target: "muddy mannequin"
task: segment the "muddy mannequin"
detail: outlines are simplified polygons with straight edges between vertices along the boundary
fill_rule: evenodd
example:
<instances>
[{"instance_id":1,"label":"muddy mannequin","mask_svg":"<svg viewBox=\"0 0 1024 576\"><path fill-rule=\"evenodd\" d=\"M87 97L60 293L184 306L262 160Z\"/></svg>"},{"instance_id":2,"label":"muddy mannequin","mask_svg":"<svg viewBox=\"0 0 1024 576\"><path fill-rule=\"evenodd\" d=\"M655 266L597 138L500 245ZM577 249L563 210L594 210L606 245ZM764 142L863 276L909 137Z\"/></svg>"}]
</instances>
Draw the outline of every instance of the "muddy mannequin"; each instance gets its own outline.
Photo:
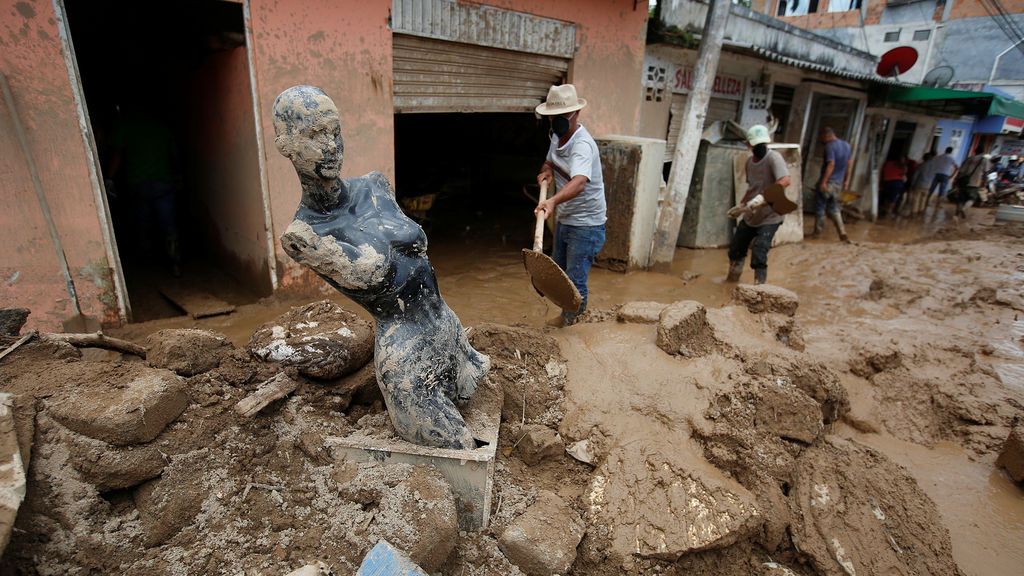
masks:
<instances>
[{"instance_id":1,"label":"muddy mannequin","mask_svg":"<svg viewBox=\"0 0 1024 576\"><path fill-rule=\"evenodd\" d=\"M346 180L340 177L344 148L338 112L332 100L319 87L295 86L280 93L273 106L276 148L292 161L300 180L303 195L294 219L281 239L284 250L297 262L308 267L374 316L376 327L374 359L377 379L397 434L411 442L440 448L475 449L474 439L455 403L468 400L491 365L488 357L471 348L460 321L441 298L433 269L426 256L427 238L421 227L402 213L387 179L379 171Z\"/></svg>"}]
</instances>

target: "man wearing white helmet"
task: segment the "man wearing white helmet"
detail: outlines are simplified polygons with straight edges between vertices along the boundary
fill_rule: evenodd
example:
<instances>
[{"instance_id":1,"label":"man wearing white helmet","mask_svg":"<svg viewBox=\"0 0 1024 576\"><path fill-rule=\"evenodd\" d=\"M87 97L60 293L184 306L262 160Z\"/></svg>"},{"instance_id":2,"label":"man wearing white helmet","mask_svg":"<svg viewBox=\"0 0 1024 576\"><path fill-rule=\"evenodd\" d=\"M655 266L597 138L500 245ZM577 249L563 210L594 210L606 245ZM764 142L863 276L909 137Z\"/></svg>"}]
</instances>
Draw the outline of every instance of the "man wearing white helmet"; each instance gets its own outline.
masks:
<instances>
[{"instance_id":1,"label":"man wearing white helmet","mask_svg":"<svg viewBox=\"0 0 1024 576\"><path fill-rule=\"evenodd\" d=\"M747 161L745 169L748 188L740 204L728 211L728 215L739 220L728 251L730 263L727 281L739 281L748 249L751 251L751 268L755 271L755 284L764 284L767 278L767 259L774 235L783 221L783 216L775 210L773 206L764 195L770 185L778 184L784 188L789 186L790 179L786 163L780 153L767 149L771 139L768 129L762 125L755 125L748 130L747 140L753 154Z\"/></svg>"}]
</instances>

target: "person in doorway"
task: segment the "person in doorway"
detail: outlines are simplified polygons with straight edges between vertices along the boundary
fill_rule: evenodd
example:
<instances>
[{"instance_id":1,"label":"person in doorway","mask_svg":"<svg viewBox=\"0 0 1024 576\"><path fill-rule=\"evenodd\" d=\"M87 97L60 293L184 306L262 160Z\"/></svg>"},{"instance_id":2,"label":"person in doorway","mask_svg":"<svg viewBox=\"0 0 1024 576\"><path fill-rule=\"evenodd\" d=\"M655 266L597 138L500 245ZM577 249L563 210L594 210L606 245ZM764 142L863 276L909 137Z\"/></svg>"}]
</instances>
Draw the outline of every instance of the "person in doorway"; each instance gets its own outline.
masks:
<instances>
[{"instance_id":1,"label":"person in doorway","mask_svg":"<svg viewBox=\"0 0 1024 576\"><path fill-rule=\"evenodd\" d=\"M819 237L824 227L824 220L826 213L835 225L841 242L849 242L841 215L839 197L843 190L848 187L849 174L847 169L851 162L852 156L851 146L845 141L839 138L831 127L824 127L819 133L819 140L824 146L823 161L821 175L816 187L815 209L816 214L813 237Z\"/></svg>"},{"instance_id":2,"label":"person in doorway","mask_svg":"<svg viewBox=\"0 0 1024 576\"><path fill-rule=\"evenodd\" d=\"M580 111L587 105L586 100L578 97L575 87L569 84L550 87L546 100L536 107L536 113L549 119L551 129L549 150L537 178L538 185L554 182L558 191L536 206L534 214L546 216L556 212L557 222L552 253L552 258L566 273L578 290L582 298L580 308L573 312L564 311L556 323L571 326L586 309L588 298L588 275L595 258L605 242L606 204L601 162L596 142L579 120Z\"/></svg>"},{"instance_id":3,"label":"person in doorway","mask_svg":"<svg viewBox=\"0 0 1024 576\"><path fill-rule=\"evenodd\" d=\"M928 187L934 178L934 171L937 157L934 152L930 152L926 152L921 163L918 167L913 176L908 180L909 184L909 191L907 200L904 205L904 214L908 216L915 216L922 213L924 210L925 199L928 192Z\"/></svg>"},{"instance_id":4,"label":"person in doorway","mask_svg":"<svg viewBox=\"0 0 1024 576\"><path fill-rule=\"evenodd\" d=\"M958 172L959 167L952 155L953 151L953 147L947 147L942 155L937 156L935 160L934 173L933 180L930 185L925 203L925 206L930 201L932 194L938 190L938 194L936 200L936 207L940 204L942 198L946 195L950 183Z\"/></svg>"},{"instance_id":5,"label":"person in doorway","mask_svg":"<svg viewBox=\"0 0 1024 576\"><path fill-rule=\"evenodd\" d=\"M729 211L728 215L739 220L729 247L728 256L730 261L727 281L734 282L740 279L747 252L751 248L751 267L754 271L756 284L764 284L767 280L768 255L775 234L783 221L783 216L774 210L763 194L771 184L778 184L785 188L790 185L790 177L785 161L780 153L768 148L771 138L768 129L762 125L754 125L747 131L747 141L753 155L747 160L745 169L748 188L740 203Z\"/></svg>"},{"instance_id":6,"label":"person in doorway","mask_svg":"<svg viewBox=\"0 0 1024 576\"><path fill-rule=\"evenodd\" d=\"M907 167L904 159L901 155L891 152L889 157L882 167L881 173L882 185L883 214L889 214L896 218L899 204L905 189L907 176Z\"/></svg>"},{"instance_id":7,"label":"person in doorway","mask_svg":"<svg viewBox=\"0 0 1024 576\"><path fill-rule=\"evenodd\" d=\"M956 202L957 206L955 214L958 218L967 218L964 210L981 201L980 188L986 185L986 175L989 168L991 155L982 154L979 149L975 154L966 160L960 170L956 183Z\"/></svg>"}]
</instances>

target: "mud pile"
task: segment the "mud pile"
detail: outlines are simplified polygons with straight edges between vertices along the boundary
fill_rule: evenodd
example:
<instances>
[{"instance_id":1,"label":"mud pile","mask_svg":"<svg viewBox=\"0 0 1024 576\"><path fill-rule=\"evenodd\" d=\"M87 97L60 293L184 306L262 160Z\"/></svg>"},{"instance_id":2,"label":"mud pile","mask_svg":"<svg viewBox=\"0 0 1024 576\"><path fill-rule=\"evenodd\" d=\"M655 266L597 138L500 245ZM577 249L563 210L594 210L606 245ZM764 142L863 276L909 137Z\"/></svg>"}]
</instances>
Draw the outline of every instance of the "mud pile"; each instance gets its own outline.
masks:
<instances>
[{"instance_id":1,"label":"mud pile","mask_svg":"<svg viewBox=\"0 0 1024 576\"><path fill-rule=\"evenodd\" d=\"M432 469L336 461L325 438L355 434L392 437L366 352L372 332L356 318L325 304L305 306L259 328L245 349L235 348L219 334L195 330L161 331L148 339L148 362L129 356L103 358L52 342L30 342L0 363L0 390L14 394L18 439L29 465L29 488L0 568L19 573L282 574L320 560L337 574L351 574L378 539L386 538L429 571L451 576L667 574L747 575L960 574L943 517L906 468L852 436L880 431L921 445L951 440L992 461L1024 408L1000 383L999 350L983 337L936 338L938 333L1015 314L1012 287L982 273L972 287L930 277L920 282L906 266L909 246L882 253L868 266L860 247L846 248L827 265L836 273L845 308L811 302L813 322L803 322L808 304L781 288L741 286L725 308L707 308L695 302L642 302L594 312L581 325L554 331L488 324L473 326L469 339L494 362L487 382L504 396L489 528L459 533L451 491ZM248 419L233 408L282 371L298 388ZM936 263L966 256L974 248L960 239L957 246L924 247ZM313 341L331 353L299 357L290 353ZM860 270L855 281L838 270ZM938 317L952 307L959 315Z\"/></svg>"}]
</instances>

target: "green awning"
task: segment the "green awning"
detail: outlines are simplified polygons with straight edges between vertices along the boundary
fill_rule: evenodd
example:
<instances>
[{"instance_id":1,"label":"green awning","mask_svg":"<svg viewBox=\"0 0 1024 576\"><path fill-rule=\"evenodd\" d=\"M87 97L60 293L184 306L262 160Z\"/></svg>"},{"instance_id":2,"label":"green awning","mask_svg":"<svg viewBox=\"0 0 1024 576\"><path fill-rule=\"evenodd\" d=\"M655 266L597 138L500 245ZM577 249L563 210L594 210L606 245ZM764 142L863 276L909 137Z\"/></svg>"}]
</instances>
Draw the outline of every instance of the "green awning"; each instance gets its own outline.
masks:
<instances>
[{"instance_id":1,"label":"green awning","mask_svg":"<svg viewBox=\"0 0 1024 576\"><path fill-rule=\"evenodd\" d=\"M1024 120L1024 103L992 93L923 86L891 87L887 99L892 102L912 102L930 110L945 113L1009 116Z\"/></svg>"}]
</instances>

